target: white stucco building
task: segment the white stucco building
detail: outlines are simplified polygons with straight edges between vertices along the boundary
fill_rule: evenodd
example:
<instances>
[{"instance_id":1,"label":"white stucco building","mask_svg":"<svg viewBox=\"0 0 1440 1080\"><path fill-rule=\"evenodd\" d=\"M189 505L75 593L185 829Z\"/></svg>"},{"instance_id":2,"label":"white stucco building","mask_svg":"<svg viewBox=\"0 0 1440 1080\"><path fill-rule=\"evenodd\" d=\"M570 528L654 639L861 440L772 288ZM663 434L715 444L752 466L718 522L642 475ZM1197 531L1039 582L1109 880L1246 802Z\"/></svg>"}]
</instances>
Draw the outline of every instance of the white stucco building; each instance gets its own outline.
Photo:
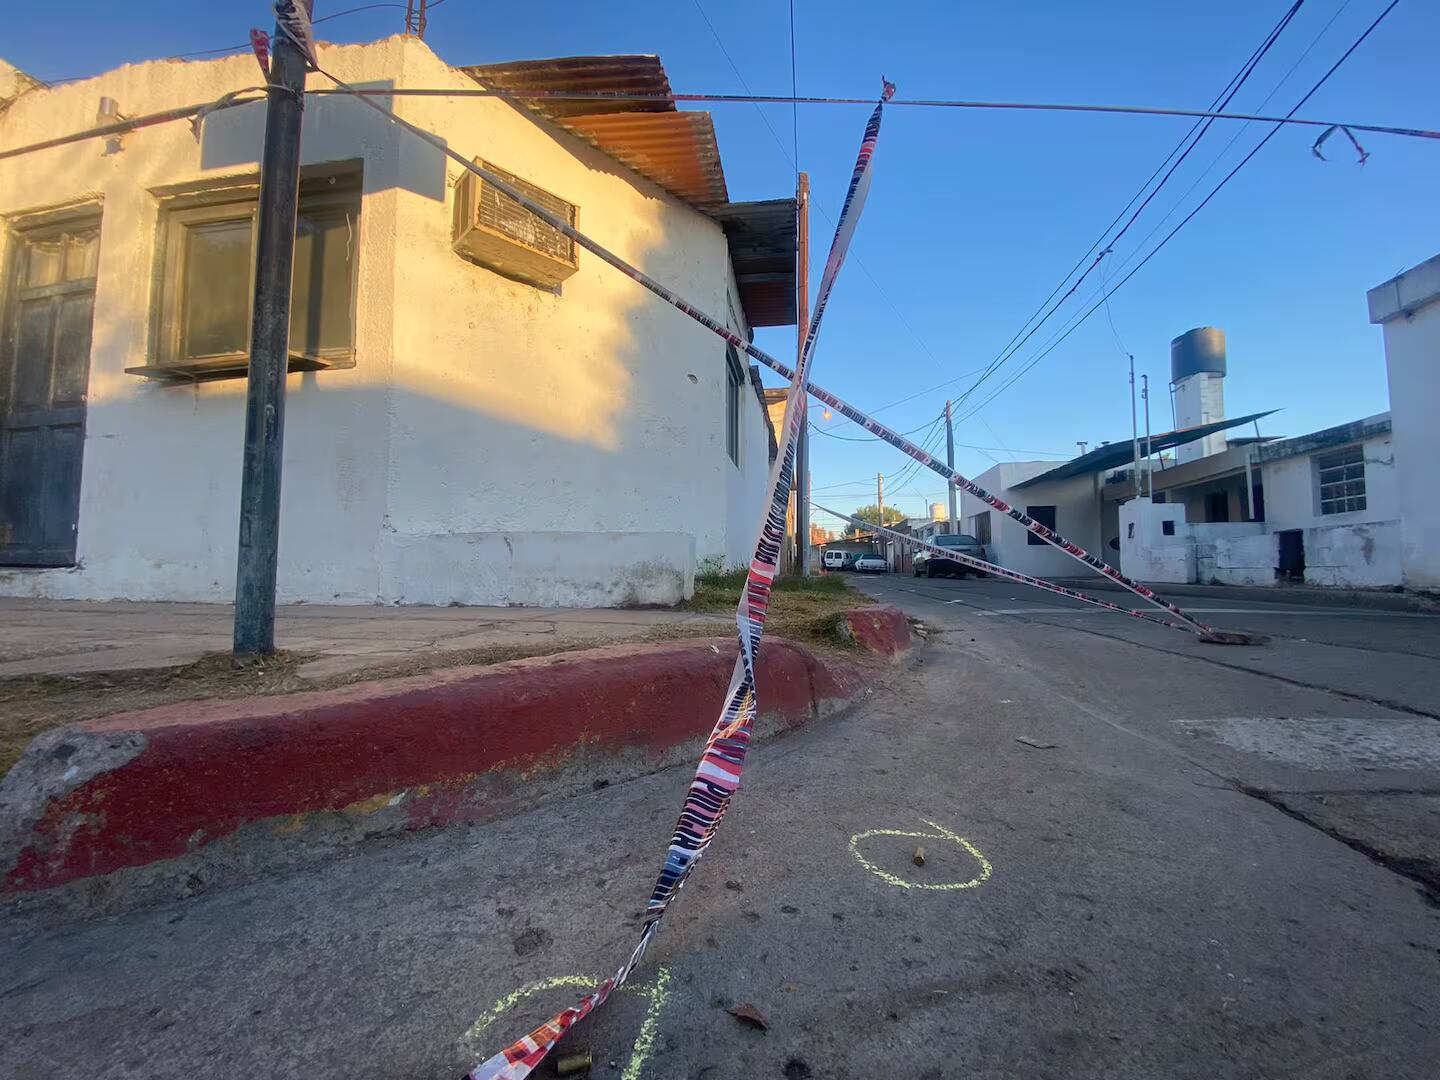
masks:
<instances>
[{"instance_id":1,"label":"white stucco building","mask_svg":"<svg viewBox=\"0 0 1440 1080\"><path fill-rule=\"evenodd\" d=\"M748 560L773 445L756 373L724 343L483 185L445 157L351 98L311 95L306 102L300 220L285 427L279 597L282 601L605 606L676 601L689 593L696 566ZM185 121L130 132L112 152L98 139L0 160L0 245L5 349L0 364L0 594L58 598L229 601L234 587L253 221L265 106L260 102L210 114L196 136ZM393 97L380 101L465 154L512 174L601 242L739 331L794 322L794 200L730 204L708 114L619 103L556 102L534 109L498 98ZM0 150L93 127L102 97L128 117L210 100L258 81L249 55L198 63L157 60L49 89L19 83L0 115ZM415 38L397 37L367 45L322 48L322 64L353 85L400 88L635 87L669 94L656 57L581 58L452 69Z\"/></svg>"},{"instance_id":2,"label":"white stucco building","mask_svg":"<svg viewBox=\"0 0 1440 1080\"><path fill-rule=\"evenodd\" d=\"M1156 494L1119 505L1120 568L1128 575L1143 581L1264 586L1288 582L1361 589L1401 585L1399 478L1403 475L1393 443L1390 414L1386 413L1294 438L1245 445L1168 471L1175 475L1156 474Z\"/></svg>"},{"instance_id":3,"label":"white stucco building","mask_svg":"<svg viewBox=\"0 0 1440 1080\"><path fill-rule=\"evenodd\" d=\"M1407 465L1398 475L1397 490L1400 524L1400 561L1404 584L1411 589L1440 590L1440 480L1440 426L1434 417L1440 402L1440 254L1368 292L1370 320L1383 328L1395 452Z\"/></svg>"}]
</instances>

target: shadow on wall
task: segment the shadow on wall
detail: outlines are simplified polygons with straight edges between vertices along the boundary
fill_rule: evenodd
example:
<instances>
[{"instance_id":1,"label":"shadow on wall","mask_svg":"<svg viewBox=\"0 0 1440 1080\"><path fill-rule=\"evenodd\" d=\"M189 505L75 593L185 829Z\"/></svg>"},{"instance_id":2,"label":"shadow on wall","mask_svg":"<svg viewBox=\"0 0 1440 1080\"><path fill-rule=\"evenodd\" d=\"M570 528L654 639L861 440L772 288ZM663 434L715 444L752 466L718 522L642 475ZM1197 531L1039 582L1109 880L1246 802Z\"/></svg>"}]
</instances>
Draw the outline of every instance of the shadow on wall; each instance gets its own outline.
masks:
<instances>
[{"instance_id":1,"label":"shadow on wall","mask_svg":"<svg viewBox=\"0 0 1440 1080\"><path fill-rule=\"evenodd\" d=\"M391 137L391 131L404 140L394 173L377 183L369 176L366 181L367 191L378 191L394 185L434 201L445 202L447 158L438 148L395 127L360 102L338 94L306 97L302 141L306 161L332 158L339 160L357 157L355 142L357 131L381 135L381 143ZM266 107L263 102L212 113L204 121L199 166L205 170L247 166L258 169L266 122ZM383 90L394 88L393 80L354 83L358 89ZM369 99L386 110L394 108L395 98L379 94ZM338 140L333 153L323 149L331 140Z\"/></svg>"}]
</instances>

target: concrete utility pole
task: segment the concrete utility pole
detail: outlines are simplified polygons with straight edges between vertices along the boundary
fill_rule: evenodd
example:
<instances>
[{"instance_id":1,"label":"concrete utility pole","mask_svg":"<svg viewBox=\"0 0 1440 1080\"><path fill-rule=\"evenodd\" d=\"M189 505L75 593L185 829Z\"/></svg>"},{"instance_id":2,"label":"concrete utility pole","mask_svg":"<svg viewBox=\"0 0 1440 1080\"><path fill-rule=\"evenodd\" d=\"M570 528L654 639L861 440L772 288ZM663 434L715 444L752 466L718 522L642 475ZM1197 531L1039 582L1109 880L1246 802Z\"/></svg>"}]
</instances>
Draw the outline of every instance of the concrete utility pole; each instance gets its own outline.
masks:
<instances>
[{"instance_id":1,"label":"concrete utility pole","mask_svg":"<svg viewBox=\"0 0 1440 1080\"><path fill-rule=\"evenodd\" d=\"M1141 395L1144 406L1144 416L1146 437L1145 442L1144 454L1146 465L1147 487L1149 495L1153 498L1153 471L1151 467L1151 449L1152 443L1148 396L1148 374L1142 374L1142 390Z\"/></svg>"},{"instance_id":2,"label":"concrete utility pole","mask_svg":"<svg viewBox=\"0 0 1440 1080\"><path fill-rule=\"evenodd\" d=\"M1140 497L1139 452L1138 425L1136 408L1134 360L1133 354L1129 355L1129 378L1132 413L1132 467L1135 497Z\"/></svg>"},{"instance_id":3,"label":"concrete utility pole","mask_svg":"<svg viewBox=\"0 0 1440 1080\"><path fill-rule=\"evenodd\" d=\"M801 413L792 489L796 500L795 531L797 570L801 576L809 576L810 527L808 437L808 395L803 388L799 398ZM801 355L808 332L809 312L808 279L809 251L809 182L807 173L801 171L798 175L797 192L797 260L796 264L797 334L797 363Z\"/></svg>"},{"instance_id":4,"label":"concrete utility pole","mask_svg":"<svg viewBox=\"0 0 1440 1080\"><path fill-rule=\"evenodd\" d=\"M883 526L884 522L883 511L884 507L883 500L883 475L877 471L877 524Z\"/></svg>"},{"instance_id":5,"label":"concrete utility pole","mask_svg":"<svg viewBox=\"0 0 1440 1080\"><path fill-rule=\"evenodd\" d=\"M954 458L953 426L952 415L952 402L948 399L945 404L945 414L947 441L947 466L953 471L955 463ZM949 532L953 534L960 532L957 516L957 490L954 484L948 484Z\"/></svg>"},{"instance_id":6,"label":"concrete utility pole","mask_svg":"<svg viewBox=\"0 0 1440 1080\"><path fill-rule=\"evenodd\" d=\"M307 60L278 24L272 39L266 127L261 166L241 492L233 655L238 661L273 653L285 395L304 92ZM312 0L301 0L309 10Z\"/></svg>"}]
</instances>

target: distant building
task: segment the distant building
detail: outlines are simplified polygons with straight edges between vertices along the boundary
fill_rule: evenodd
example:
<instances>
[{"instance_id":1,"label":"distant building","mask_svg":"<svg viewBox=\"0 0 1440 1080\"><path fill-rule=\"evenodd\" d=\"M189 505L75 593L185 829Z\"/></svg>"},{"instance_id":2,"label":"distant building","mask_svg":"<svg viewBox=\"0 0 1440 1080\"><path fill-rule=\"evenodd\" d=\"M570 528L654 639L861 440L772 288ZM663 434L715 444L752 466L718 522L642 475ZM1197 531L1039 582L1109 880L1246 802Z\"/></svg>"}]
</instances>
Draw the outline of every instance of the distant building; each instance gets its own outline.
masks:
<instances>
[{"instance_id":1,"label":"distant building","mask_svg":"<svg viewBox=\"0 0 1440 1080\"><path fill-rule=\"evenodd\" d=\"M286 428L278 593L281 601L602 606L676 602L691 591L695 567L748 563L774 446L756 374L737 352L405 131L341 94L306 100ZM263 101L211 113L194 133L185 121L127 133L111 153L102 141L79 142L0 161L0 343L0 438L0 594L55 598L229 601L234 590L254 215L266 107ZM472 154L745 337L756 326L794 324L795 200L730 203L710 115L647 102L570 102L400 96L379 100L468 156ZM257 82L249 54L201 62L154 61L47 88L0 65L0 149L89 129L104 98L130 117L214 100ZM360 45L322 46L324 64L348 82L371 87L626 90L665 97L671 88L655 56L582 57L451 68L413 36Z\"/></svg>"},{"instance_id":2,"label":"distant building","mask_svg":"<svg viewBox=\"0 0 1440 1080\"><path fill-rule=\"evenodd\" d=\"M1440 436L1422 406L1436 395L1436 358L1440 345L1440 258L1426 265L1435 278L1428 287L1413 281L1400 287L1416 309L1431 305L1430 339L1405 338L1416 321L1387 321L1387 347L1396 340L1402 363L1390 358L1392 397L1400 381L1409 387L1406 405L1418 449L1407 455L1390 412L1289 439L1259 436L1258 424L1268 413L1225 419L1223 388L1226 366L1224 334L1213 328L1192 331L1172 343L1172 373L1181 428L1151 437L1152 461L1135 463L1130 440L1110 442L1059 466L1052 462L1000 463L975 479L979 485L1132 577L1142 581L1263 585L1291 582L1340 587L1388 587L1419 584L1439 548L1440 522L1432 522L1435 461L1440 461ZM968 494L961 499L963 528L985 543L993 561L1012 569L1046 578L1084 574L1082 564ZM1407 491L1418 510L1420 524L1406 533ZM1255 436L1228 434L1254 422Z\"/></svg>"}]
</instances>

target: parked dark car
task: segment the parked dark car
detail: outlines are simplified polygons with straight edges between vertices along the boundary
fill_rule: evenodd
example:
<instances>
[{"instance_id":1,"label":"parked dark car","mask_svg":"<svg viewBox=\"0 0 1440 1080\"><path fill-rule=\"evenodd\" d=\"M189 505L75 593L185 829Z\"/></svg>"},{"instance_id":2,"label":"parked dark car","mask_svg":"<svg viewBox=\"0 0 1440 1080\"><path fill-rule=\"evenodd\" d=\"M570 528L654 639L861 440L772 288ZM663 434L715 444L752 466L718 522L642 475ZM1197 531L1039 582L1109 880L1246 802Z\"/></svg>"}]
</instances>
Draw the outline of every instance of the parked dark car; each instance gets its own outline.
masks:
<instances>
[{"instance_id":1,"label":"parked dark car","mask_svg":"<svg viewBox=\"0 0 1440 1080\"><path fill-rule=\"evenodd\" d=\"M914 577L924 576L933 577L943 575L956 575L962 577L971 573L984 578L985 573L957 561L923 549L915 555L913 562ZM985 547L973 536L966 534L941 534L928 541L936 547L952 549L961 554L985 561L989 561Z\"/></svg>"}]
</instances>

